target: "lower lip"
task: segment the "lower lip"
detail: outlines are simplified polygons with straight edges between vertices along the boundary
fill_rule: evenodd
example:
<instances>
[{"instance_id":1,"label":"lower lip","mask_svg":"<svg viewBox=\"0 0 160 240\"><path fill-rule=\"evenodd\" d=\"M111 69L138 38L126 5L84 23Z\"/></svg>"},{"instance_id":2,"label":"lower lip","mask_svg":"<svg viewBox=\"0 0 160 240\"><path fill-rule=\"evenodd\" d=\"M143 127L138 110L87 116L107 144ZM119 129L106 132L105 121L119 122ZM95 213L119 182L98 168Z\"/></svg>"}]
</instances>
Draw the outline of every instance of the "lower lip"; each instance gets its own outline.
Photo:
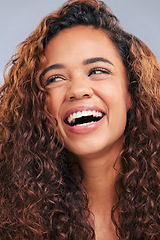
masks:
<instances>
[{"instance_id":1,"label":"lower lip","mask_svg":"<svg viewBox=\"0 0 160 240\"><path fill-rule=\"evenodd\" d=\"M76 126L78 125L74 126L70 126L67 124L65 124L65 125L70 132L77 134L84 134L89 133L101 126L106 116L106 114L103 118L96 122L92 122L91 124L86 125L82 125Z\"/></svg>"}]
</instances>

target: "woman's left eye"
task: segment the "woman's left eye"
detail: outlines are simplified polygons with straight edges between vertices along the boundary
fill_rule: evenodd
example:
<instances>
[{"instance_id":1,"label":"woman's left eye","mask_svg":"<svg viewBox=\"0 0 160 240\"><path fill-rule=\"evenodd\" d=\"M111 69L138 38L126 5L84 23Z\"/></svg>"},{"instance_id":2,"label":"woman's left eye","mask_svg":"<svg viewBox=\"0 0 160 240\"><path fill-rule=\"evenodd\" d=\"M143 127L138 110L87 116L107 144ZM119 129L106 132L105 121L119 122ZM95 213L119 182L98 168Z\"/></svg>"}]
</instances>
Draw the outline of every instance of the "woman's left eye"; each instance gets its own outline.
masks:
<instances>
[{"instance_id":1,"label":"woman's left eye","mask_svg":"<svg viewBox=\"0 0 160 240\"><path fill-rule=\"evenodd\" d=\"M104 69L93 69L90 71L88 76L90 76L96 74L109 74L112 72L110 70Z\"/></svg>"}]
</instances>

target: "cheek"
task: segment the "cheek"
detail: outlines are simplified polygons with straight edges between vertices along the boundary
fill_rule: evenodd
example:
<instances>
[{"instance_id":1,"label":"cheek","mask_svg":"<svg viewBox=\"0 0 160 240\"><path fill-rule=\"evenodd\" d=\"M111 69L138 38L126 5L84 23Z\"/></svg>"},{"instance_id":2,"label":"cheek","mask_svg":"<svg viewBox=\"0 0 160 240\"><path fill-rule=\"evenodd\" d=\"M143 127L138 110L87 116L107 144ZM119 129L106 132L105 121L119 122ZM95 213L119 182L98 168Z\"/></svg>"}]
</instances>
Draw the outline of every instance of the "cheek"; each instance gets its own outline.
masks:
<instances>
[{"instance_id":1,"label":"cheek","mask_svg":"<svg viewBox=\"0 0 160 240\"><path fill-rule=\"evenodd\" d=\"M98 91L97 94L102 100L105 104L107 109L109 121L112 126L112 124L114 125L116 129L120 127L124 128L126 124L126 119L127 113L129 109L131 106L131 98L125 86L124 86L120 84L119 85L117 81L113 82L112 80L112 82L108 82L108 84L101 86Z\"/></svg>"},{"instance_id":2,"label":"cheek","mask_svg":"<svg viewBox=\"0 0 160 240\"><path fill-rule=\"evenodd\" d=\"M117 107L121 105L122 106L128 109L130 108L132 104L131 102L131 98L127 89L127 86L123 83L122 79L120 82L120 80L118 81L111 81L107 84L101 87L101 93L103 94L104 100L105 98L107 102L111 104L117 104Z\"/></svg>"},{"instance_id":3,"label":"cheek","mask_svg":"<svg viewBox=\"0 0 160 240\"><path fill-rule=\"evenodd\" d=\"M51 114L55 117L57 116L59 107L59 103L58 99L59 100L56 96L56 94L50 93L48 93L47 97L46 95L46 100L45 105L46 103L47 108L50 113Z\"/></svg>"},{"instance_id":4,"label":"cheek","mask_svg":"<svg viewBox=\"0 0 160 240\"><path fill-rule=\"evenodd\" d=\"M115 81L115 83L110 81L107 82L103 84L99 84L97 88L95 88L95 92L98 97L102 99L102 100L108 107L113 106L116 104L117 106L123 102L124 102L125 95L124 97L123 92L123 91L121 87L117 85Z\"/></svg>"}]
</instances>

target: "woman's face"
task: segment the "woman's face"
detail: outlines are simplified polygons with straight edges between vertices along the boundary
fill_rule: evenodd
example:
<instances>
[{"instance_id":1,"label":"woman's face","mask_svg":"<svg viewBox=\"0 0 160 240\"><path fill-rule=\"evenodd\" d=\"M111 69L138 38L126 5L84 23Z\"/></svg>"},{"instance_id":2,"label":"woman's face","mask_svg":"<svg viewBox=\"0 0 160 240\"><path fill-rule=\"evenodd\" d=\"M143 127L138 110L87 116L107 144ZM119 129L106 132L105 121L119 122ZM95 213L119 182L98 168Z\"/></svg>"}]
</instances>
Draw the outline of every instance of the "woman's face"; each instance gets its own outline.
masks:
<instances>
[{"instance_id":1,"label":"woman's face","mask_svg":"<svg viewBox=\"0 0 160 240\"><path fill-rule=\"evenodd\" d=\"M106 153L120 144L122 144L123 135L126 124L126 114L131 105L131 100L127 88L127 80L125 68L118 52L115 46L109 38L106 33L101 30L90 27L82 26L77 26L69 29L64 29L52 39L51 39L46 48L45 53L47 60L47 64L46 68L43 72L43 81L48 91L46 102L48 108L50 112L57 120L61 134L68 149L79 157L97 155L97 156Z\"/></svg>"}]
</instances>

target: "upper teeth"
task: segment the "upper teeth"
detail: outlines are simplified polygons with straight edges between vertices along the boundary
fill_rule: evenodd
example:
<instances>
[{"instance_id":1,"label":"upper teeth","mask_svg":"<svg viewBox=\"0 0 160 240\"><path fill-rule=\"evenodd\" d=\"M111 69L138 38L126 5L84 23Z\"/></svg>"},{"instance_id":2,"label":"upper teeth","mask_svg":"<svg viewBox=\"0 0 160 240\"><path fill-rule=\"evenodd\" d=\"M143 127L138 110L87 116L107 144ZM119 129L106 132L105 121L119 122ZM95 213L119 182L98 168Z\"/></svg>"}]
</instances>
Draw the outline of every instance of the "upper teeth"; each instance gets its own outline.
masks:
<instances>
[{"instance_id":1,"label":"upper teeth","mask_svg":"<svg viewBox=\"0 0 160 240\"><path fill-rule=\"evenodd\" d=\"M85 111L80 112L82 111L75 112L77 113L70 114L70 115L67 119L69 123L74 122L76 118L79 118L83 116L92 116L93 114L93 117L102 117L102 113L94 110L93 111L89 110L87 111L83 110Z\"/></svg>"}]
</instances>

